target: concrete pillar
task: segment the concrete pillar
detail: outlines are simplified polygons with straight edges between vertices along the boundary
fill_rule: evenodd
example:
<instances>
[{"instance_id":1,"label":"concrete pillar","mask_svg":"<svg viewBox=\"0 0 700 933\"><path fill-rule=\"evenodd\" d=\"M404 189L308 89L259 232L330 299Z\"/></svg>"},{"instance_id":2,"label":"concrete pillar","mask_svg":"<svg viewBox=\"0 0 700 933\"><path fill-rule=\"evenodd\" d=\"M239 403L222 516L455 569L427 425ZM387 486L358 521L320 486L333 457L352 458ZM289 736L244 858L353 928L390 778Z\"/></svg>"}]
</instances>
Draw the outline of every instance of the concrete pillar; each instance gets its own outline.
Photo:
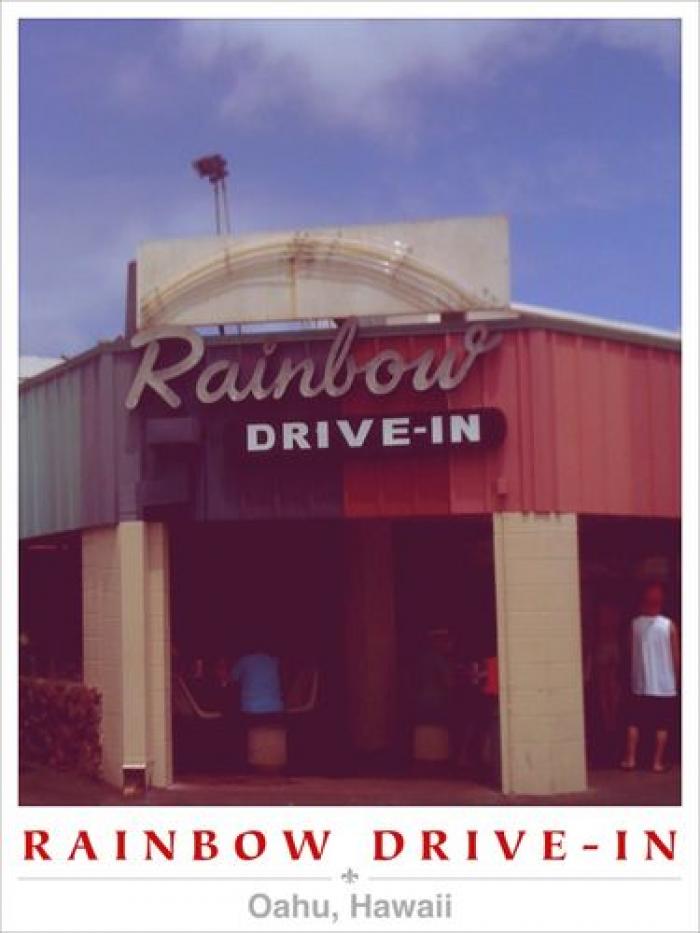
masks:
<instances>
[{"instance_id":1,"label":"concrete pillar","mask_svg":"<svg viewBox=\"0 0 700 933\"><path fill-rule=\"evenodd\" d=\"M121 646L122 652L122 662L121 666L123 723L122 746L122 769L139 774L147 774L148 764L147 735L147 681L146 658L147 627L146 610L146 578L148 573L146 547L146 535L144 523L136 521L127 521L119 524L116 529L119 561Z\"/></svg>"},{"instance_id":2,"label":"concrete pillar","mask_svg":"<svg viewBox=\"0 0 700 933\"><path fill-rule=\"evenodd\" d=\"M83 610L84 682L100 690L103 706L102 734L103 774L106 780L117 786L124 786L125 772L154 786L165 786L172 781L172 750L170 704L170 624L167 529L159 524L129 521L116 526L83 531Z\"/></svg>"},{"instance_id":3,"label":"concrete pillar","mask_svg":"<svg viewBox=\"0 0 700 933\"><path fill-rule=\"evenodd\" d=\"M173 781L172 764L171 662L169 541L167 526L161 523L146 523L146 654L148 675L146 681L147 709L147 743L150 780L153 786L162 787L169 785Z\"/></svg>"},{"instance_id":4,"label":"concrete pillar","mask_svg":"<svg viewBox=\"0 0 700 933\"><path fill-rule=\"evenodd\" d=\"M121 605L121 589L119 545L115 526L85 531L82 535L83 637L83 677L85 683L98 689L102 698L101 740L102 744L102 774L109 783L121 786L123 777L123 709Z\"/></svg>"},{"instance_id":5,"label":"concrete pillar","mask_svg":"<svg viewBox=\"0 0 700 933\"><path fill-rule=\"evenodd\" d=\"M393 547L391 523L383 521L348 521L346 525L346 614L345 637L350 724L355 748L369 753L384 750L391 740L395 722L397 697L397 652L393 586Z\"/></svg>"},{"instance_id":6,"label":"concrete pillar","mask_svg":"<svg viewBox=\"0 0 700 933\"><path fill-rule=\"evenodd\" d=\"M555 794L586 790L586 780L577 521L575 515L544 515L505 513L493 517L497 607L503 792L510 794Z\"/></svg>"}]
</instances>

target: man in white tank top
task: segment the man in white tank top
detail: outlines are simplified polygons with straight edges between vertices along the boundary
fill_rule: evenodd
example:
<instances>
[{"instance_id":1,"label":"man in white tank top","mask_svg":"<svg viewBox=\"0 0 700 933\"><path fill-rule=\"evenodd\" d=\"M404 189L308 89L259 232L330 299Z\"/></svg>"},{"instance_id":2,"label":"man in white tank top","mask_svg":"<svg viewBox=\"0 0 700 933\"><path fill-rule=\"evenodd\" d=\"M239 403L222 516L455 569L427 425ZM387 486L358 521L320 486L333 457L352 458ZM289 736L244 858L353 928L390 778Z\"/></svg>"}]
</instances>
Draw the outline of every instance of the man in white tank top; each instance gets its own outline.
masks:
<instances>
[{"instance_id":1,"label":"man in white tank top","mask_svg":"<svg viewBox=\"0 0 700 933\"><path fill-rule=\"evenodd\" d=\"M662 584L654 583L646 586L643 592L639 614L631 622L631 694L628 715L626 751L621 767L626 770L635 769L637 761L637 750L641 728L654 728L655 740L652 771L659 773L665 770L664 756L673 719L680 669L679 639L676 626L663 612L665 594Z\"/></svg>"}]
</instances>

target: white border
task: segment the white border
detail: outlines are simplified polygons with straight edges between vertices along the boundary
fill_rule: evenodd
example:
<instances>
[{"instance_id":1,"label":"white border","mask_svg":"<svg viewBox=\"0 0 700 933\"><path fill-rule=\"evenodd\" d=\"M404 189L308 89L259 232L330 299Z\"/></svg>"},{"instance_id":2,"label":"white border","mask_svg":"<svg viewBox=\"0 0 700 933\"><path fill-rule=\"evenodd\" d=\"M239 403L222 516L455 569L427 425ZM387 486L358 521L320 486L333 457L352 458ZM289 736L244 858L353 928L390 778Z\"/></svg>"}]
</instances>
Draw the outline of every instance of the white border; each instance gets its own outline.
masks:
<instances>
[{"instance_id":1,"label":"white border","mask_svg":"<svg viewBox=\"0 0 700 933\"><path fill-rule=\"evenodd\" d=\"M566 826L573 835L598 827L602 833L611 828L676 824L687 835L682 861L672 868L682 881L629 880L618 885L599 880L542 885L513 879L506 887L472 884L465 895L474 929L538 929L697 930L698 636L692 620L698 618L698 278L697 265L698 245L698 9L695 3L575 2L437 3L237 3L11 2L2 3L2 171L2 468L2 648L3 717L2 744L3 916L8 930L115 929L249 929L236 884L211 885L203 881L171 885L154 880L150 884L71 881L46 887L14 879L20 871L12 843L20 826L45 822L67 831L71 823L88 822L98 835L114 825L186 826L192 822L227 829L255 826L331 825L347 841L329 865L333 874L357 861L354 847L362 829L383 824L523 827ZM441 810L413 808L379 812L373 808L314 810L310 815L275 807L256 814L233 807L207 811L107 808L96 810L44 808L20 809L16 806L17 558L17 306L18 302L17 27L18 18L222 18L228 16L243 18L550 18L681 18L683 22L683 400L683 462L684 644L683 807L641 811L629 808L546 808L546 812L517 808L457 812L448 818ZM543 873L540 860L527 858L517 875ZM502 874L502 867L487 862L473 874ZM256 929L309 928L289 921L269 927L261 923ZM289 873L289 861L272 859L272 870ZM439 866L415 866L412 870L439 874ZM570 876L582 868L568 863L561 873ZM421 929L446 929L449 925L440 922ZM240 871L229 864L213 873ZM401 924L383 924L381 929L402 929ZM651 875L647 868L636 866L640 875ZM458 863L456 874L468 874ZM608 863L602 871L616 872Z\"/></svg>"}]
</instances>

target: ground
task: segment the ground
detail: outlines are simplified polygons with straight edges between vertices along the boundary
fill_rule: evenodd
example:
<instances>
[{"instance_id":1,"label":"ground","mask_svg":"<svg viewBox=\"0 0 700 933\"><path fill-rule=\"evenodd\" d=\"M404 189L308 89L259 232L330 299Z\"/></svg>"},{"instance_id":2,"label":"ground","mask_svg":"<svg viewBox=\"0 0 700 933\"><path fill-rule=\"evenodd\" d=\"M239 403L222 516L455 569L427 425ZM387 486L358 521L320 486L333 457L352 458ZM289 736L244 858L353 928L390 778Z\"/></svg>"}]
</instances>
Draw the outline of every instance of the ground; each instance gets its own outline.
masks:
<instances>
[{"instance_id":1,"label":"ground","mask_svg":"<svg viewBox=\"0 0 700 933\"><path fill-rule=\"evenodd\" d=\"M216 777L192 776L164 790L151 789L140 797L126 798L104 783L39 768L25 771L20 775L20 805L114 805L205 806L228 805L248 806L379 805L419 805L423 806L576 805L652 806L680 804L680 769L676 768L658 776L646 771L627 773L618 770L594 771L589 777L589 790L585 793L558 795L553 797L505 796L493 789L458 779L441 777L357 777L349 778L265 776Z\"/></svg>"}]
</instances>

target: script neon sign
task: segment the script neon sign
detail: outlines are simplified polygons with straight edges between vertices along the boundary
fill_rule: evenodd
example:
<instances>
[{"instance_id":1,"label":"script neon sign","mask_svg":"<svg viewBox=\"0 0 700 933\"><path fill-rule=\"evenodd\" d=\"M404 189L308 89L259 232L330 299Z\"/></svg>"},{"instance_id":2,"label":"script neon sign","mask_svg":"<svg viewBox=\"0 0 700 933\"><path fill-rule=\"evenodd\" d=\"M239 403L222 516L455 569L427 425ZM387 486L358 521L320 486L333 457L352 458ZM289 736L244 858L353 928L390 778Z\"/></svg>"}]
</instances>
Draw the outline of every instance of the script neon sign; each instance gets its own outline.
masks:
<instances>
[{"instance_id":1,"label":"script neon sign","mask_svg":"<svg viewBox=\"0 0 700 933\"><path fill-rule=\"evenodd\" d=\"M491 334L484 324L472 324L464 332L461 346L456 343L443 351L428 349L409 359L396 349L384 349L362 363L353 357L352 348L359 327L356 320L348 317L339 328L324 361L316 361L308 357L298 360L277 353L278 345L273 342L262 343L260 355L249 372L243 373L238 359L220 359L206 365L197 376L195 390L197 399L205 405L225 400L236 403L248 398L281 400L296 381L300 395L305 398L323 396L337 398L349 393L357 381L363 383L370 393L377 396L389 395L407 380L416 392L424 392L436 387L445 391L453 390L464 381L478 358L500 344L501 334ZM135 335L131 346L145 350L126 400L126 407L131 410L138 406L146 389L151 389L171 408L176 409L183 403L172 382L200 367L205 351L205 343L201 335L188 327L169 325ZM184 356L175 362L158 367L162 343L180 340L187 346Z\"/></svg>"}]
</instances>

